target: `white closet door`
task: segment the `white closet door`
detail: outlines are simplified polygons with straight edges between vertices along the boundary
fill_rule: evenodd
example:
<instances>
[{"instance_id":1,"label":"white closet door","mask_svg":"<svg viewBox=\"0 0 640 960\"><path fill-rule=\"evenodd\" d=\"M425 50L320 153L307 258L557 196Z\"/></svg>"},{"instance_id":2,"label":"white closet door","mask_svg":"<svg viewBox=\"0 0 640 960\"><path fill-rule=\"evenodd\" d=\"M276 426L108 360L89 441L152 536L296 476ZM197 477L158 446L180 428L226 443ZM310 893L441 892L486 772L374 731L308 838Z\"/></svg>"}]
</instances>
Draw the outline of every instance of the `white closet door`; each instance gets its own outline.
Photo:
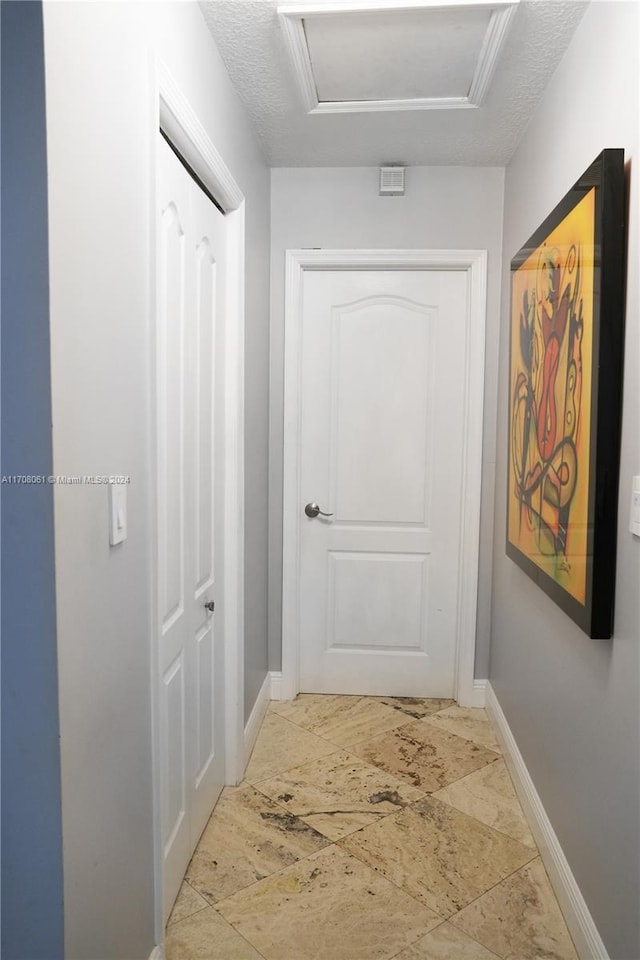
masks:
<instances>
[{"instance_id":1,"label":"white closet door","mask_svg":"<svg viewBox=\"0 0 640 960\"><path fill-rule=\"evenodd\" d=\"M165 915L170 910L194 849L222 787L224 778L224 708L223 643L216 629L219 612L206 608L221 597L216 571L220 569L220 485L219 426L222 414L222 381L217 340L224 300L226 231L224 217L199 188L159 134L158 145L157 424L159 685L161 727L162 825L164 867Z\"/></svg>"}]
</instances>

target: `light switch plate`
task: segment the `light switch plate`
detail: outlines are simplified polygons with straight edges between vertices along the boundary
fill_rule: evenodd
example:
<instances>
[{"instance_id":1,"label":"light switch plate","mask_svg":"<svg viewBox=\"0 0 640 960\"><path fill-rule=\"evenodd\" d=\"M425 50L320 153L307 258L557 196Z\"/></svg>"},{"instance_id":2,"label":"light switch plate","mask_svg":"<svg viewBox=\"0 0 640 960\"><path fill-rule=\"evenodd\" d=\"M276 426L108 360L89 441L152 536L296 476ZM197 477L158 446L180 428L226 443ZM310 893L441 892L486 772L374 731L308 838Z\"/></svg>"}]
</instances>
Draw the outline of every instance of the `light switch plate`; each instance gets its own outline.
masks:
<instances>
[{"instance_id":1,"label":"light switch plate","mask_svg":"<svg viewBox=\"0 0 640 960\"><path fill-rule=\"evenodd\" d=\"M112 546L123 542L127 537L127 484L110 483L108 487L109 493L110 523L110 543Z\"/></svg>"},{"instance_id":2,"label":"light switch plate","mask_svg":"<svg viewBox=\"0 0 640 960\"><path fill-rule=\"evenodd\" d=\"M640 537L640 476L636 476L632 478L631 506L630 519L630 532L636 536Z\"/></svg>"}]
</instances>

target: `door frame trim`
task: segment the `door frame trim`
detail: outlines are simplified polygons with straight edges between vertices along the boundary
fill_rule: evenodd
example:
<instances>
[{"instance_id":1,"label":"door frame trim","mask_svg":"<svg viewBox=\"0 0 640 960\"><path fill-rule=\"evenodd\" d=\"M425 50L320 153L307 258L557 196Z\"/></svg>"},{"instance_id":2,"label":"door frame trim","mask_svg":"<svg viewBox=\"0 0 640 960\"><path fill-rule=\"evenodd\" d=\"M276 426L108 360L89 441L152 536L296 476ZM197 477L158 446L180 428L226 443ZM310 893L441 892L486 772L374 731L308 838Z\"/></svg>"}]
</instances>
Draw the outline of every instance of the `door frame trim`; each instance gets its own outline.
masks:
<instances>
[{"instance_id":1,"label":"door frame trim","mask_svg":"<svg viewBox=\"0 0 640 960\"><path fill-rule=\"evenodd\" d=\"M149 237L148 394L149 398L148 447L149 492L148 521L151 533L150 562L151 730L152 734L155 919L156 943L164 941L163 892L163 858L161 828L160 707L157 688L159 668L157 644L158 626L157 595L158 557L157 529L156 436L157 408L156 381L156 241L157 225L156 198L158 130L162 128L206 186L218 200L227 217L229 250L226 293L227 307L224 328L224 500L222 595L220 606L224 642L225 732L225 783L238 784L244 775L244 375L245 197L193 108L163 62L152 56L149 112L148 149L150 232Z\"/></svg>"},{"instance_id":2,"label":"door frame trim","mask_svg":"<svg viewBox=\"0 0 640 960\"><path fill-rule=\"evenodd\" d=\"M463 454L461 535L461 567L458 596L455 677L455 698L461 706L474 706L477 698L474 687L480 527L487 271L487 250L320 250L286 250L285 301L283 522L282 699L293 699L299 691L299 633L300 513L299 509L300 457L301 338L300 331L304 272L335 270L464 270L468 276L467 342L468 348L465 364L464 441Z\"/></svg>"}]
</instances>

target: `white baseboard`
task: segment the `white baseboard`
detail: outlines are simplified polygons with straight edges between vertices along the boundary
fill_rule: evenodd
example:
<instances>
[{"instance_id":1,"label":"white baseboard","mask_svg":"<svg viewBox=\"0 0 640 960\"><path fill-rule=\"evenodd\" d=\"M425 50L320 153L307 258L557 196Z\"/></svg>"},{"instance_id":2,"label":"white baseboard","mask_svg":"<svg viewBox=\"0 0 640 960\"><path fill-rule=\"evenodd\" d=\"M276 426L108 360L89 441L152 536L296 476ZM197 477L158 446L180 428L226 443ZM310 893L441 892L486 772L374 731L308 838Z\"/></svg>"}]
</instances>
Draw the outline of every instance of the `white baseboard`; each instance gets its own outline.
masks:
<instances>
[{"instance_id":1,"label":"white baseboard","mask_svg":"<svg viewBox=\"0 0 640 960\"><path fill-rule=\"evenodd\" d=\"M278 701L282 699L282 671L271 671L270 676L271 683L270 696L270 700Z\"/></svg>"},{"instance_id":2,"label":"white baseboard","mask_svg":"<svg viewBox=\"0 0 640 960\"><path fill-rule=\"evenodd\" d=\"M512 779L539 848L540 853L576 947L580 960L609 960L609 956L550 821L491 684L486 682L486 709L496 729Z\"/></svg>"},{"instance_id":3,"label":"white baseboard","mask_svg":"<svg viewBox=\"0 0 640 960\"><path fill-rule=\"evenodd\" d=\"M154 949L150 955L149 960L163 960L164 952L162 946L158 945L154 947Z\"/></svg>"},{"instance_id":4,"label":"white baseboard","mask_svg":"<svg viewBox=\"0 0 640 960\"><path fill-rule=\"evenodd\" d=\"M271 696L271 676L268 672L259 692L249 718L245 726L244 733L244 768L248 763L252 752L263 720L266 713Z\"/></svg>"}]
</instances>

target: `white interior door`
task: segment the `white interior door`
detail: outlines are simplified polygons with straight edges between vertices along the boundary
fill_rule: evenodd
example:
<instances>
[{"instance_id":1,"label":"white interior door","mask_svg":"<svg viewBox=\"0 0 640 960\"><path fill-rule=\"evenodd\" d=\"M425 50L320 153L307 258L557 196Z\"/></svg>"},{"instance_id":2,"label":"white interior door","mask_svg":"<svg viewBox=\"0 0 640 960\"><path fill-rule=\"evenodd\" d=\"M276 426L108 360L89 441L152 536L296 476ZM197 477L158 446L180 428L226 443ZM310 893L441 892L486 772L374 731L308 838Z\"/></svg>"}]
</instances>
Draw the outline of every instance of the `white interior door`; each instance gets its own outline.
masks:
<instances>
[{"instance_id":1,"label":"white interior door","mask_svg":"<svg viewBox=\"0 0 640 960\"><path fill-rule=\"evenodd\" d=\"M304 692L447 697L454 695L461 542L461 519L468 277L465 270L308 270L304 274L301 324L299 554L300 687ZM307 517L306 504L315 504L331 516Z\"/></svg>"},{"instance_id":2,"label":"white interior door","mask_svg":"<svg viewBox=\"0 0 640 960\"><path fill-rule=\"evenodd\" d=\"M164 910L168 915L193 851L224 782L224 714L223 641L216 628L218 614L204 605L216 603L222 594L217 571L221 569L220 484L215 481L221 472L216 435L221 436L222 395L218 337L225 300L225 218L194 182L162 137L158 134L157 417L159 696L160 712Z\"/></svg>"}]
</instances>

